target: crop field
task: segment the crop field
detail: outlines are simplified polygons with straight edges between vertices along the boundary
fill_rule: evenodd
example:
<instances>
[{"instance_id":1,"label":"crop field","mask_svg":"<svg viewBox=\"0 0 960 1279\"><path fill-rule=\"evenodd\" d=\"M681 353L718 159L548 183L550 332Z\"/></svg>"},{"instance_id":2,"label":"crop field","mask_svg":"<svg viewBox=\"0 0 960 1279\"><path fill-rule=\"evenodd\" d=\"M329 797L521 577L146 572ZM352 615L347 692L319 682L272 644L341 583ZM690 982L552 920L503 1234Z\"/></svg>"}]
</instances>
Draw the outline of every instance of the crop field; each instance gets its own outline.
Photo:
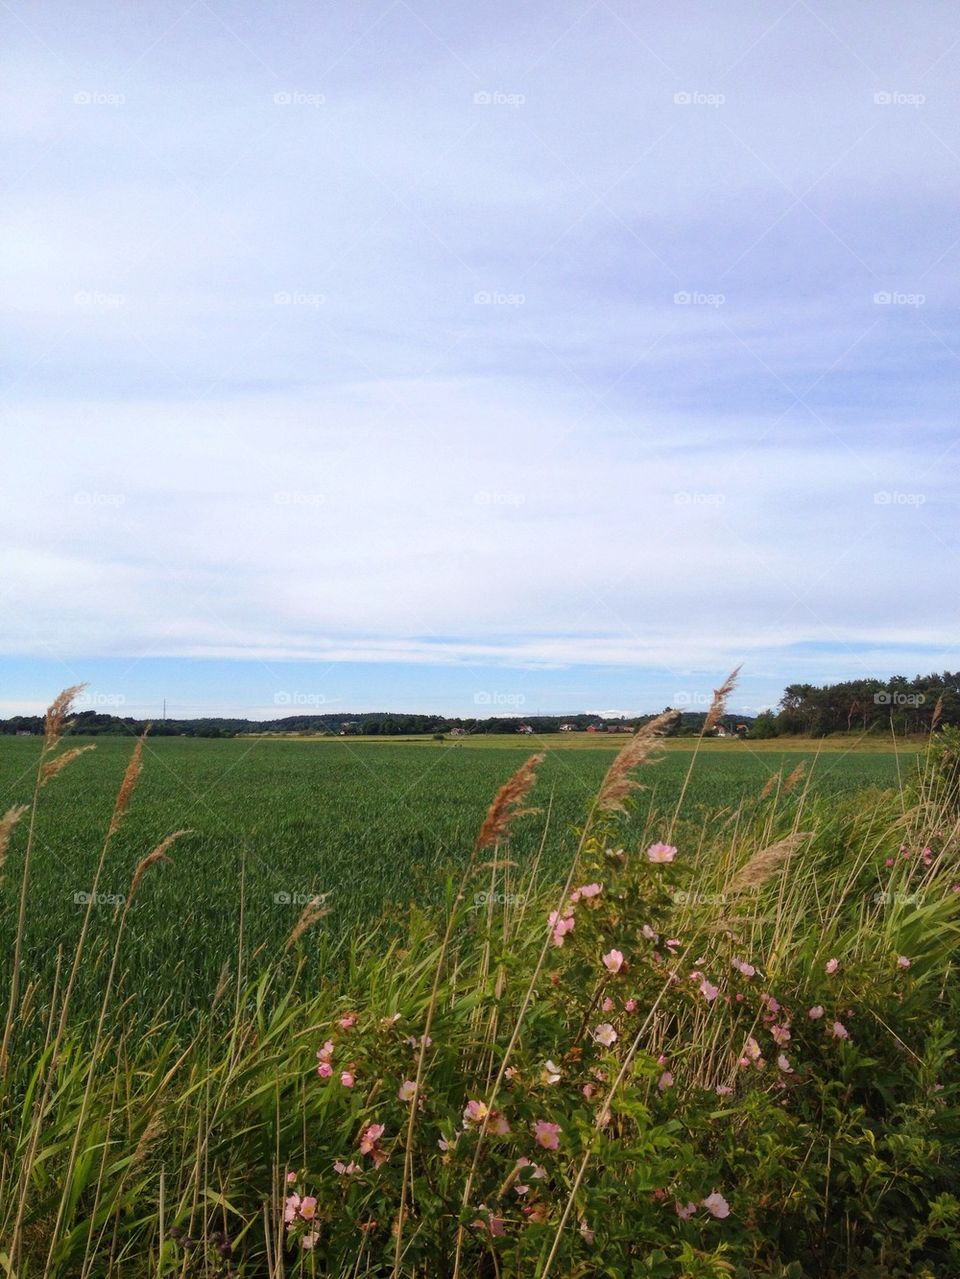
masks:
<instances>
[{"instance_id":1,"label":"crop field","mask_svg":"<svg viewBox=\"0 0 960 1279\"><path fill-rule=\"evenodd\" d=\"M539 743L511 738L464 743L160 738L147 745L144 773L126 822L111 848L94 910L91 958L79 976L77 1003L96 1003L116 911L140 857L173 830L188 829L171 851L171 863L154 868L140 889L126 929L120 964L130 1017L162 1009L172 1018L189 1018L207 1005L225 967L279 954L306 901L327 892L329 912L317 930L319 969L335 964L338 948L385 922L402 926L409 903L437 901L447 872L463 862L495 790ZM23 960L41 995L53 983L60 951L68 958L73 952L111 807L133 744L128 739L103 737L44 792L39 807ZM699 757L683 804L689 840L695 839L697 813L731 807L756 794L779 772L785 778L804 760L814 793L836 795L872 786L893 787L909 772L915 754L863 749L843 752L785 751L735 741L708 744ZM517 823L511 853L521 867L535 856L549 816L545 870L565 869L590 800L622 739L592 747L578 735L577 750L561 738L550 743L533 798L539 812ZM692 750L671 742L665 756L645 772L645 787L624 831L627 839L657 838L675 808ZM0 738L0 781L6 804L29 801L39 740ZM0 926L7 937L15 931L16 893L0 893ZM14 848L5 868L8 882L19 883L19 852Z\"/></svg>"},{"instance_id":2,"label":"crop field","mask_svg":"<svg viewBox=\"0 0 960 1279\"><path fill-rule=\"evenodd\" d=\"M252 738L60 741L61 700L48 715L46 738L0 741L7 851L1 895L8 1005L0 1052L0 1259L13 1279L107 1275L216 1277L510 1275L649 1274L650 1279L767 1275L952 1279L960 1264L955 954L960 930L958 738L947 729L915 768L916 747L784 751L745 742L659 745L656 729L604 743ZM888 1248L895 1265L873 1267L898 1211L913 1232Z\"/></svg>"}]
</instances>

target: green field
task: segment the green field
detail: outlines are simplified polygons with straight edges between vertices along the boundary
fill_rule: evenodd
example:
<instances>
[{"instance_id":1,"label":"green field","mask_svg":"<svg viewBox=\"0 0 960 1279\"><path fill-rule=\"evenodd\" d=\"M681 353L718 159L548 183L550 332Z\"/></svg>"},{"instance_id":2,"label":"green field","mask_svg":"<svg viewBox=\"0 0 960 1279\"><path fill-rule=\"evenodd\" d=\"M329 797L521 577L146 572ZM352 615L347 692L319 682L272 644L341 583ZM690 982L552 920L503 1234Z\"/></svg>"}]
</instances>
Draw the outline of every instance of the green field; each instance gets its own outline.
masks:
<instances>
[{"instance_id":1,"label":"green field","mask_svg":"<svg viewBox=\"0 0 960 1279\"><path fill-rule=\"evenodd\" d=\"M945 732L918 774L912 749L781 750L739 741L705 744L691 773L692 743L640 739L609 775L614 743L276 739L156 739L144 748L144 770L105 860L95 905L87 894L133 742L106 736L80 757L51 732L38 804L20 811L0 894L8 1000L0 1057L0 1269L12 1278L346 1276L434 1279L460 1249L460 1276L648 1275L652 1278L951 1279L960 1272L960 1081L957 1077L955 952L960 938L960 810L956 790L956 738ZM0 777L7 805L31 801L40 740L0 741ZM328 893L329 913L296 926L305 902ZM143 856L181 827L168 865ZM535 770L525 760L538 745L547 756Z\"/></svg>"},{"instance_id":2,"label":"green field","mask_svg":"<svg viewBox=\"0 0 960 1279\"><path fill-rule=\"evenodd\" d=\"M77 996L82 1004L97 998L117 900L125 895L137 860L172 830L191 829L172 849L172 864L155 868L139 891L126 930L120 964L131 1016L164 1006L173 1017L206 1007L224 966L261 948L272 958L282 946L308 897L328 892L330 912L317 931L321 948L352 937L384 919L402 921L409 901L436 901L447 869L463 861L494 792L538 743L512 737L459 743L250 739L224 740L155 739L145 752L145 770L126 821L110 852L94 917L94 952L100 944L100 963L85 963ZM132 743L122 738L104 737L43 792L37 820L37 848L31 876L25 967L44 992L53 981L59 948L72 955L103 834ZM732 806L757 794L779 769L785 776L805 759L815 792L836 794L867 786L895 786L914 756L875 750L815 753L731 741L705 745L684 803L686 820L695 824L697 811ZM534 795L542 813L517 824L512 853L522 863L536 854L548 806L551 824L545 867L565 867L587 807L619 741L595 745L552 739ZM676 802L690 758L690 744L671 743L664 759L643 771L646 785L626 830L629 839L658 838ZM29 801L39 739L0 739L0 780L6 804ZM15 928L16 894L0 894L0 927L10 936ZM21 843L5 866L8 883L19 883Z\"/></svg>"}]
</instances>

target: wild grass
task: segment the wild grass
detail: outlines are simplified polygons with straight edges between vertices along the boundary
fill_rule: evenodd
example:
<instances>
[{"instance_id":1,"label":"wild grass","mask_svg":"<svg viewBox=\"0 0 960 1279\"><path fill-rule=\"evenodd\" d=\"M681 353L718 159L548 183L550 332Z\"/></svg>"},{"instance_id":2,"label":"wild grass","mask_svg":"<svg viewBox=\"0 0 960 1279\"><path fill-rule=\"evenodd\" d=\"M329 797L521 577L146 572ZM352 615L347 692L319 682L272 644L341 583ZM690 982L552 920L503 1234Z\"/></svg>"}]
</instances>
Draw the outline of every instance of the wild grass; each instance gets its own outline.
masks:
<instances>
[{"instance_id":1,"label":"wild grass","mask_svg":"<svg viewBox=\"0 0 960 1279\"><path fill-rule=\"evenodd\" d=\"M200 741L147 738L134 800L109 842L93 902L89 900L107 825L135 742L106 736L44 788L36 818L22 961L42 1003L48 1001L59 958L66 974L86 924L85 961L76 977L72 1006L94 1023L113 947L113 915L139 859L175 827L191 828L173 852L173 864L157 866L132 909L118 965L126 1019L152 1025L160 1008L188 1035L205 1017L225 963L232 974L241 960L253 970L278 948L307 904L323 894L326 913L312 932L332 952L344 938L377 922L403 937L410 903L441 908L444 879L462 868L495 791L530 753L510 750L307 742ZM782 787L799 762L809 762L812 798L898 785L895 757L889 752L822 756L745 751L733 740L729 752L711 752L709 740L701 747L680 815L698 841L714 812L754 798L767 782ZM544 810L552 802L549 838L543 843L543 821L523 819L512 830L510 854L525 869L539 853L543 879L563 883L584 817L614 756L606 750L555 752L546 740L532 748L546 753L530 803ZM668 737L660 759L636 771L642 783L620 819L618 840L631 846L664 837L687 771L691 752L675 752ZM31 800L38 739L0 738L0 790L7 806ZM7 860L7 891L0 891L0 936L14 938L26 827L22 825ZM0 950L0 992L9 989L11 947ZM910 774L914 752L900 762L903 776ZM224 1031L227 1008L220 1006L215 1015ZM241 929L239 884L245 883Z\"/></svg>"},{"instance_id":2,"label":"wild grass","mask_svg":"<svg viewBox=\"0 0 960 1279\"><path fill-rule=\"evenodd\" d=\"M960 1121L954 957L960 923L957 795L949 742L898 789L823 796L796 770L708 814L648 803L636 824L637 787L658 770L656 730L627 742L567 840L535 755L502 784L457 870L439 879L434 901L411 909L403 927L332 936L322 928L326 899L310 899L269 949L244 946L247 882L241 876L238 944L200 1017L158 1004L152 1019L135 1018L122 964L138 901L180 830L134 862L116 910L97 1003L77 999L78 977L92 958L89 908L72 955L61 951L49 983L23 965L30 909L44 909L30 889L44 804L71 773L61 738L71 689L52 706L29 806L10 809L0 828L21 877L2 886L17 899L0 1080L0 1271L10 1276L304 1275L435 1276L497 1275L806 1276L946 1276L960 1273ZM87 905L95 903L106 863L140 797L146 745L137 742L108 811ZM565 848L563 874L544 869L555 844Z\"/></svg>"}]
</instances>

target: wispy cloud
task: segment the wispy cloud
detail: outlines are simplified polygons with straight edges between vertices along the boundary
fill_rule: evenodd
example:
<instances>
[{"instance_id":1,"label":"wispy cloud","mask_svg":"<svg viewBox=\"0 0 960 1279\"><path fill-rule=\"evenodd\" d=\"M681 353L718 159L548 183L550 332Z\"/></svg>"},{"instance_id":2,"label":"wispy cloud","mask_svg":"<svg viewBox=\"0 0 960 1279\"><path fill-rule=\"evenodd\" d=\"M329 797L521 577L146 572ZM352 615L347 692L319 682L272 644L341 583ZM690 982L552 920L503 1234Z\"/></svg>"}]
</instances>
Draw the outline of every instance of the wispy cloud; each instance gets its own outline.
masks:
<instances>
[{"instance_id":1,"label":"wispy cloud","mask_svg":"<svg viewBox=\"0 0 960 1279\"><path fill-rule=\"evenodd\" d=\"M413 665L428 699L441 666L707 668L753 657L771 687L791 677L814 645L818 667L956 665L957 612L944 585L956 572L957 183L960 135L948 48L960 33L960 17L947 5L924 3L906 33L896 7L823 12L814 4L641 13L616 4L487 8L471 16L437 4L387 4L326 10L294 5L281 24L251 5L144 12L130 23L112 11L9 5L6 147L17 190L9 214L7 420L12 462L3 475L3 653L39 659L171 658Z\"/></svg>"}]
</instances>

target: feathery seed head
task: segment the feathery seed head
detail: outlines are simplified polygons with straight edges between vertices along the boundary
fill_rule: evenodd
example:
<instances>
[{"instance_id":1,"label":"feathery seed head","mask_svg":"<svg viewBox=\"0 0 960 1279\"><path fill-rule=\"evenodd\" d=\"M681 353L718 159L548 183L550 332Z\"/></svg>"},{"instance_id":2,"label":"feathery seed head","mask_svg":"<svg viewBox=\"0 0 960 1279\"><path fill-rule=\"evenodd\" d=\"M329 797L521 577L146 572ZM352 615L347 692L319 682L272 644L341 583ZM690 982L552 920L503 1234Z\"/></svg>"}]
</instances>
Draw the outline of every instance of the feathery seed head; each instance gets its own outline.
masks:
<instances>
[{"instance_id":1,"label":"feathery seed head","mask_svg":"<svg viewBox=\"0 0 960 1279\"><path fill-rule=\"evenodd\" d=\"M545 757L542 752L530 757L498 791L489 808L475 843L475 851L496 846L505 835L514 820L534 810L522 808L523 801L536 782L536 770Z\"/></svg>"}]
</instances>

